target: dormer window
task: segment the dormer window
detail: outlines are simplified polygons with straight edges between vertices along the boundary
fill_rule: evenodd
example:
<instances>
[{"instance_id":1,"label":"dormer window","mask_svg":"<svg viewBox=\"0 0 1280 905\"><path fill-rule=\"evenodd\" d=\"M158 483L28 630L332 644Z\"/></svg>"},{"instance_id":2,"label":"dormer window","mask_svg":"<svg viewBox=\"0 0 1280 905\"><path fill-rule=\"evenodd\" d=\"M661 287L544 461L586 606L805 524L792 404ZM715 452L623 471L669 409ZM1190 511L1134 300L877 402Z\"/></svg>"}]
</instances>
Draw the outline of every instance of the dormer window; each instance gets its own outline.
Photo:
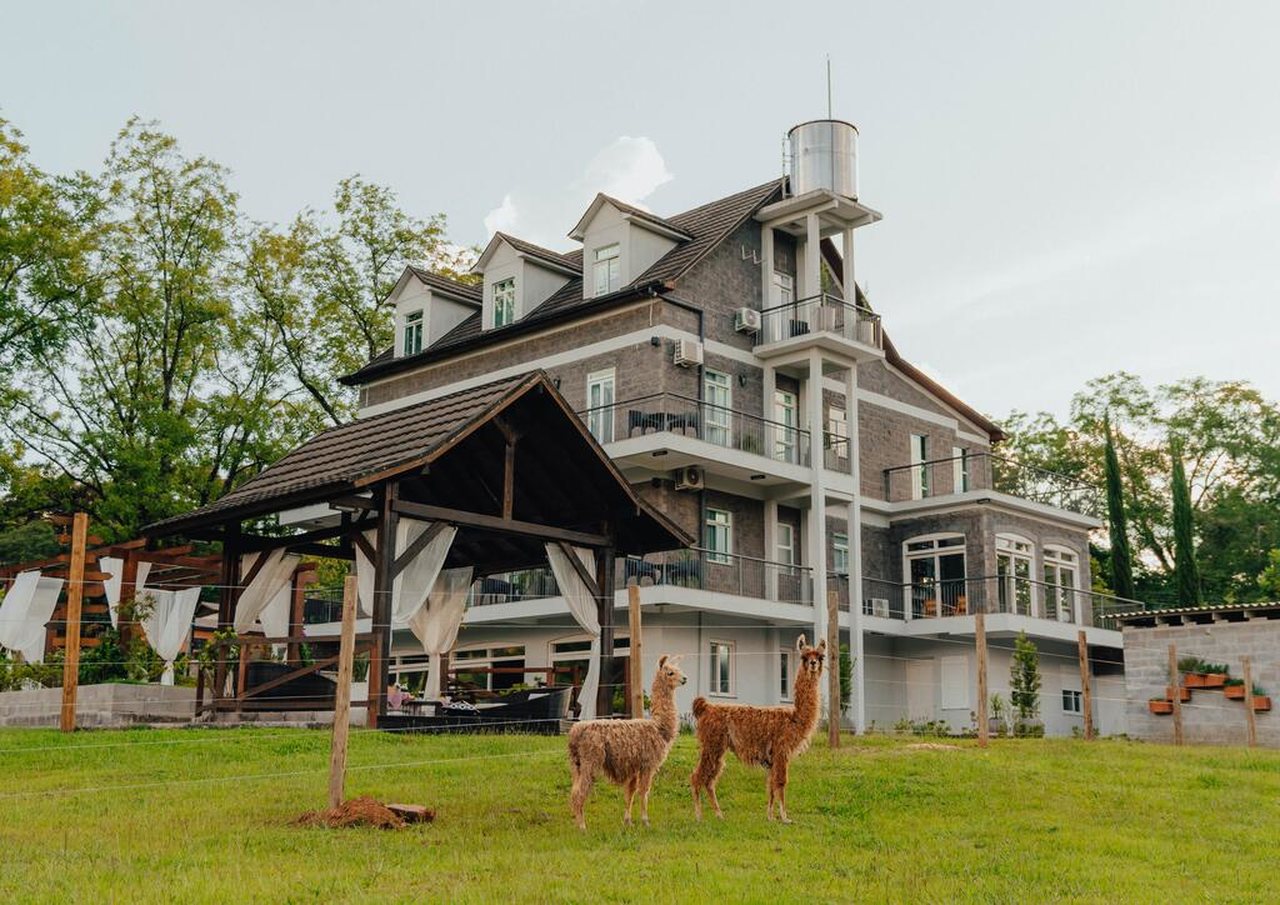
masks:
<instances>
[{"instance_id":1,"label":"dormer window","mask_svg":"<svg viewBox=\"0 0 1280 905\"><path fill-rule=\"evenodd\" d=\"M514 278L508 278L493 283L494 328L501 327L513 323L515 319L516 303L516 282Z\"/></svg>"},{"instance_id":2,"label":"dormer window","mask_svg":"<svg viewBox=\"0 0 1280 905\"><path fill-rule=\"evenodd\" d=\"M620 288L620 243L613 243L596 249L593 268L594 284L594 295L599 296L615 291Z\"/></svg>"},{"instance_id":3,"label":"dormer window","mask_svg":"<svg viewBox=\"0 0 1280 905\"><path fill-rule=\"evenodd\" d=\"M407 356L421 352L423 345L423 312L420 310L409 313L405 317L403 331L403 354Z\"/></svg>"}]
</instances>

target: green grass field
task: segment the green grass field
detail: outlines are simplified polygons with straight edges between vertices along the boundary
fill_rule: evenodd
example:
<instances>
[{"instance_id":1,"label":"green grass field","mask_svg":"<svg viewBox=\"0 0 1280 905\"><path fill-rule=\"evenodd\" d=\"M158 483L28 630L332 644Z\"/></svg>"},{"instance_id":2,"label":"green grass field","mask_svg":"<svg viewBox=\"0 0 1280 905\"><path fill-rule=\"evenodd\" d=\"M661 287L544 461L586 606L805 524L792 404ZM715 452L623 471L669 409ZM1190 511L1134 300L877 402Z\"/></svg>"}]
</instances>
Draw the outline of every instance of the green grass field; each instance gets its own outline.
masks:
<instances>
[{"instance_id":1,"label":"green grass field","mask_svg":"<svg viewBox=\"0 0 1280 905\"><path fill-rule=\"evenodd\" d=\"M851 740L834 752L821 740L793 766L789 800L793 826L764 822L764 775L731 762L720 785L726 820L695 823L687 789L696 742L682 735L655 786L651 827L621 827L622 794L608 783L596 786L585 835L573 828L567 809L568 771L562 737L412 737L360 732L352 740L348 793L435 806L437 822L400 831L303 829L289 825L302 811L324 806L329 733L300 729L85 732L68 738L51 731L0 731L0 901L698 901L1086 901L1091 902L1276 901L1280 842L1280 753L1063 740L997 741L985 752L964 741L958 750L931 750L888 738Z\"/></svg>"}]
</instances>

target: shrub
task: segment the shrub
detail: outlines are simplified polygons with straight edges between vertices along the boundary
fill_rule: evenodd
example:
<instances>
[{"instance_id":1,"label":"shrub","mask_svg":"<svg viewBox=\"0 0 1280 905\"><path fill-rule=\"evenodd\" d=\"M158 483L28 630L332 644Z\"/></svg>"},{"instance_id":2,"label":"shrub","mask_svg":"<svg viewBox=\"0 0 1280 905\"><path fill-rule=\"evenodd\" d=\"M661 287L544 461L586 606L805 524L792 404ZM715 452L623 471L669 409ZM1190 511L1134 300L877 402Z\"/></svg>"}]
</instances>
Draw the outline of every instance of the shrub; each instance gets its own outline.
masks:
<instances>
[{"instance_id":1,"label":"shrub","mask_svg":"<svg viewBox=\"0 0 1280 905\"><path fill-rule=\"evenodd\" d=\"M1015 642L1015 647L1010 676L1010 697L1013 710L1020 722L1030 721L1038 715L1041 683L1038 661L1038 650L1022 631Z\"/></svg>"}]
</instances>

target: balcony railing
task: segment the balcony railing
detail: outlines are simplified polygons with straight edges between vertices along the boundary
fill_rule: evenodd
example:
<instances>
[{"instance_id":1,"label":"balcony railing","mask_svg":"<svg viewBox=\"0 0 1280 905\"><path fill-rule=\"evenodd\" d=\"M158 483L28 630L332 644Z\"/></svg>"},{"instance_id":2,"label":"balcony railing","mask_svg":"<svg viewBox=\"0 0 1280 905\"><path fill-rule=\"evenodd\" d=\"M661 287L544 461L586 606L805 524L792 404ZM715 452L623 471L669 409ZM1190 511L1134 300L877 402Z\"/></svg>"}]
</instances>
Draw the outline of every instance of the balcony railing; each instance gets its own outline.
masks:
<instances>
[{"instance_id":1,"label":"balcony railing","mask_svg":"<svg viewBox=\"0 0 1280 905\"><path fill-rule=\"evenodd\" d=\"M805 466L809 464L809 431L740 411L674 393L658 393L579 411L579 416L599 442L605 444L653 433L668 433L695 438L714 445L763 456L778 461Z\"/></svg>"},{"instance_id":2,"label":"balcony railing","mask_svg":"<svg viewBox=\"0 0 1280 905\"><path fill-rule=\"evenodd\" d=\"M822 294L801 299L766 309L761 312L761 328L757 336L756 345L766 345L810 334L833 333L845 339L878 349L883 347L882 331L879 315L869 309L849 304L841 297Z\"/></svg>"},{"instance_id":3,"label":"balcony railing","mask_svg":"<svg viewBox=\"0 0 1280 905\"><path fill-rule=\"evenodd\" d=\"M1068 587L1011 575L902 583L863 577L863 615L900 620L922 620L971 615L977 612L1014 614L1061 623L1117 629L1115 614L1148 608L1142 602L1118 597L1089 589ZM849 609L847 576L833 575L828 578L837 593L842 611Z\"/></svg>"},{"instance_id":4,"label":"balcony railing","mask_svg":"<svg viewBox=\"0 0 1280 905\"><path fill-rule=\"evenodd\" d=\"M991 453L976 452L969 454L892 467L883 470L883 492L887 502L899 502L922 499L974 490L991 490L1072 512L1098 517L1104 512L1100 488L1069 476L1021 463L1009 458Z\"/></svg>"}]
</instances>

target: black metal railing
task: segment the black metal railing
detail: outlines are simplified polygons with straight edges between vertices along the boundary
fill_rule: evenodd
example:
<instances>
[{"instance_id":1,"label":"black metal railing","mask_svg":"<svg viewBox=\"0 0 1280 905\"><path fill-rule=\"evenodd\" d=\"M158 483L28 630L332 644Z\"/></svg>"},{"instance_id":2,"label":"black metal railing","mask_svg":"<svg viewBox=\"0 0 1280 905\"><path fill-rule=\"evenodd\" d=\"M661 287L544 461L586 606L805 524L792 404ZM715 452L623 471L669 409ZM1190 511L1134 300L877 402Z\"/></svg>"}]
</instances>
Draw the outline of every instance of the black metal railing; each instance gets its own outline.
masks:
<instances>
[{"instance_id":1,"label":"black metal railing","mask_svg":"<svg viewBox=\"0 0 1280 905\"><path fill-rule=\"evenodd\" d=\"M1065 510L1097 517L1103 512L1101 488L1075 478L1023 463L997 454L980 451L883 469L883 491L886 502L896 502L942 496L976 490L990 490Z\"/></svg>"},{"instance_id":2,"label":"black metal railing","mask_svg":"<svg viewBox=\"0 0 1280 905\"><path fill-rule=\"evenodd\" d=\"M745 412L674 393L657 393L582 410L578 414L598 441L605 444L653 433L669 433L695 438L718 446L763 456L778 461L807 466L810 460L808 431Z\"/></svg>"},{"instance_id":3,"label":"black metal railing","mask_svg":"<svg viewBox=\"0 0 1280 905\"><path fill-rule=\"evenodd\" d=\"M839 296L819 294L765 309L761 313L761 328L756 339L756 345L764 345L810 334L833 333L845 339L878 349L883 348L883 337L879 315L867 308L850 304Z\"/></svg>"}]
</instances>

